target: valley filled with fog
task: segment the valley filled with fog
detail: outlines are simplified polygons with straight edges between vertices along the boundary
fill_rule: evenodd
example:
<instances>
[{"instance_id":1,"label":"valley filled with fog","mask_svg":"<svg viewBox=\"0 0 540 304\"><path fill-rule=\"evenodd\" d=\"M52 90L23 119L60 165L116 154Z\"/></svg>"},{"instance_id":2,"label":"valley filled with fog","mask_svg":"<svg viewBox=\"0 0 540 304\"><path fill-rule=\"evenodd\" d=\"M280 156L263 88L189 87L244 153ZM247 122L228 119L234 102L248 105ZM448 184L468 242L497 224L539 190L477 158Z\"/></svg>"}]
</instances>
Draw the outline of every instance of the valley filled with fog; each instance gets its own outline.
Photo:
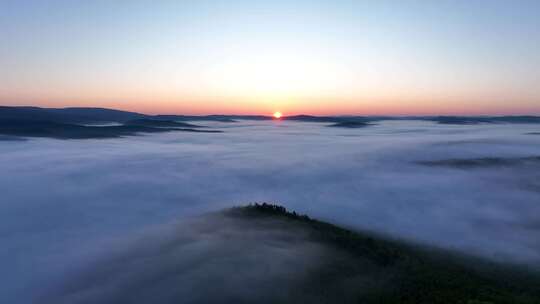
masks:
<instances>
[{"instance_id":1,"label":"valley filled with fog","mask_svg":"<svg viewBox=\"0 0 540 304\"><path fill-rule=\"evenodd\" d=\"M540 137L538 124L491 124L457 125L438 124L430 121L382 121L360 128L332 128L323 123L242 120L237 122L200 122L223 133L172 132L106 139L63 140L42 138L21 140L0 140L0 243L0 302L24 303L34 295L27 290L40 291L102 257L110 254L139 237L200 214L255 202L272 202L311 216L353 229L373 231L390 237L456 250L503 262L540 266Z\"/></svg>"}]
</instances>

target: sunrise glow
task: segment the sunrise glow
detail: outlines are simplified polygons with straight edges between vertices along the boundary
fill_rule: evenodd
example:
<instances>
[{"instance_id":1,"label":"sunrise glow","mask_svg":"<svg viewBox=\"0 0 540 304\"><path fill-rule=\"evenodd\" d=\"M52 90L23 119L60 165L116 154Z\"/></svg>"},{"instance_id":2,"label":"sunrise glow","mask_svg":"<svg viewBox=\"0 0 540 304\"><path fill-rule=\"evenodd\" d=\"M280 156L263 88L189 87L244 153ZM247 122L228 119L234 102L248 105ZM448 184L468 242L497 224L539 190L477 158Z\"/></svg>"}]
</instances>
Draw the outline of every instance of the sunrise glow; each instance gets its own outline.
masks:
<instances>
[{"instance_id":1,"label":"sunrise glow","mask_svg":"<svg viewBox=\"0 0 540 304\"><path fill-rule=\"evenodd\" d=\"M282 117L282 113L280 112L275 112L273 115L274 118L279 119Z\"/></svg>"},{"instance_id":2,"label":"sunrise glow","mask_svg":"<svg viewBox=\"0 0 540 304\"><path fill-rule=\"evenodd\" d=\"M259 2L232 0L226 4L173 1L144 3L104 1L81 5L68 1L57 1L49 5L27 5L17 2L0 11L5 26L0 27L0 35L7 43L0 56L0 105L30 105L48 107L105 107L154 114L266 114L277 108L289 114L344 115L540 114L540 91L537 84L540 74L540 53L535 51L540 43L540 19L533 13L540 10L540 1L525 5L497 1L486 3L462 1L440 3L425 1L404 2L324 1L293 1Z\"/></svg>"}]
</instances>

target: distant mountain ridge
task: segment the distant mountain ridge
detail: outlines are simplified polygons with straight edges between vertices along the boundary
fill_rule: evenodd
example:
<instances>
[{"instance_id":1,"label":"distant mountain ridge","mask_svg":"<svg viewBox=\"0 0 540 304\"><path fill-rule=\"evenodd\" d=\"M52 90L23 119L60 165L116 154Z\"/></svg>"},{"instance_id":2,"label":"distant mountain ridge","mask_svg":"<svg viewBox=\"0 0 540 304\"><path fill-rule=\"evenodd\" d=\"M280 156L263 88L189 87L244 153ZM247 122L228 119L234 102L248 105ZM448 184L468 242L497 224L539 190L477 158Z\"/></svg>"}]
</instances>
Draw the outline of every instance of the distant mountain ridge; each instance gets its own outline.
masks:
<instances>
[{"instance_id":1,"label":"distant mountain ridge","mask_svg":"<svg viewBox=\"0 0 540 304\"><path fill-rule=\"evenodd\" d=\"M61 139L95 139L114 138L126 136L133 136L142 133L159 133L175 131L205 133L220 133L220 130L198 129L198 126L155 126L140 124L130 124L106 126L92 126L69 123L49 121L0 119L0 136L4 136L2 140L19 140L25 137L37 137Z\"/></svg>"},{"instance_id":2,"label":"distant mountain ridge","mask_svg":"<svg viewBox=\"0 0 540 304\"><path fill-rule=\"evenodd\" d=\"M0 106L0 120L11 119L32 121L36 120L78 124L112 122L125 123L129 121L144 119L151 120L184 121L205 121L234 122L238 120L253 120L260 121L273 120L273 116L257 115L163 115L151 115L134 112L103 108L81 107L57 108L44 108L28 106ZM360 124L388 120L417 120L430 121L441 124L467 125L472 124L523 123L540 123L540 116L528 115L504 116L323 116L303 115L283 116L281 120L291 121L348 124L355 123Z\"/></svg>"},{"instance_id":3,"label":"distant mountain ridge","mask_svg":"<svg viewBox=\"0 0 540 304\"><path fill-rule=\"evenodd\" d=\"M130 120L145 118L148 115L132 112L102 108L88 108L84 107L78 108L51 108L29 107L16 107L0 106L0 119L14 119L21 120L44 121L48 121L68 123L86 123L109 122L124 122Z\"/></svg>"}]
</instances>

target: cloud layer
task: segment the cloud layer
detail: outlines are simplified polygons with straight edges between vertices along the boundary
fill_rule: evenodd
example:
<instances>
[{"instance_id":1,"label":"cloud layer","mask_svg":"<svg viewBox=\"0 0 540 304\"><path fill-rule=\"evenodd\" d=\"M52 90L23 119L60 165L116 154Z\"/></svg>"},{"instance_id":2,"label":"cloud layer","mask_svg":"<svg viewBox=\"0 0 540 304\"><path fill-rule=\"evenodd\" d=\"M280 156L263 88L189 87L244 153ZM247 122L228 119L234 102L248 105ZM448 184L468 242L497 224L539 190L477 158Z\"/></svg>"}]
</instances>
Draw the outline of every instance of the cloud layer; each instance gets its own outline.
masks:
<instances>
[{"instance_id":1,"label":"cloud layer","mask_svg":"<svg viewBox=\"0 0 540 304\"><path fill-rule=\"evenodd\" d=\"M226 131L220 134L172 133L104 140L72 140L34 139L23 141L0 141L0 183L2 198L0 205L0 238L3 245L0 249L0 302L27 303L35 290L48 289L48 282L60 281L63 276L112 253L111 243L121 248L125 241L154 227L205 212L255 201L278 202L288 208L352 228L372 230L395 237L456 249L499 260L539 265L540 258L540 165L535 162L517 166L460 168L449 166L427 166L417 162L491 158L524 158L540 155L540 137L525 134L539 131L535 125L437 125L430 122L402 121L382 122L369 128L351 129L329 128L317 123L243 121L238 123L207 123Z\"/></svg>"},{"instance_id":2,"label":"cloud layer","mask_svg":"<svg viewBox=\"0 0 540 304\"><path fill-rule=\"evenodd\" d=\"M111 244L112 248L108 255L85 267L77 274L69 276L50 292L42 296L40 303L70 304L83 303L273 303L293 300L306 274L317 270L321 262L341 253L309 239L307 231L283 220L263 219L246 221L235 217L213 214L148 231L122 246Z\"/></svg>"}]
</instances>

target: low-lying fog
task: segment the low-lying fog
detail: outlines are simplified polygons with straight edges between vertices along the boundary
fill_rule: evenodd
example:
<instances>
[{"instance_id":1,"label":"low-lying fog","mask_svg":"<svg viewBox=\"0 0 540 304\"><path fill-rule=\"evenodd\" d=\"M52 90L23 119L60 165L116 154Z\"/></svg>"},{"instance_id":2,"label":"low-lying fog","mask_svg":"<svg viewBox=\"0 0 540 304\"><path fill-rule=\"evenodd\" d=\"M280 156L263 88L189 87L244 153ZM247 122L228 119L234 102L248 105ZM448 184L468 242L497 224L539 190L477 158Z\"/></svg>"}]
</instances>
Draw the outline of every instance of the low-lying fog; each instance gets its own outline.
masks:
<instances>
[{"instance_id":1,"label":"low-lying fog","mask_svg":"<svg viewBox=\"0 0 540 304\"><path fill-rule=\"evenodd\" d=\"M212 213L190 219L185 219L176 225L171 223L154 230L150 229L133 240L124 240L119 244L111 243L109 252L99 260L81 266L79 270L67 275L65 279L52 282L41 296L37 303L51 304L118 303L202 304L211 303L219 304L240 303L329 303L329 299L342 303L358 294L357 288L347 291L341 286L350 281L358 286L367 286L364 282L372 274L365 271L351 279L338 276L334 279L340 288L328 288L326 293L322 294L310 282L310 275L319 274L330 265L350 263L351 259L345 252L311 239L309 231L296 223L287 222L282 218L247 218L238 214ZM376 268L368 259L361 261L372 268Z\"/></svg>"},{"instance_id":2,"label":"low-lying fog","mask_svg":"<svg viewBox=\"0 0 540 304\"><path fill-rule=\"evenodd\" d=\"M104 256L127 240L178 219L251 202L275 202L310 216L353 228L377 231L391 236L460 250L503 261L540 265L540 158L540 136L531 133L540 131L539 125L496 124L482 125L442 125L418 121L383 121L374 126L356 129L329 128L319 123L241 121L236 123L205 122L226 132L213 134L177 132L101 140L71 140L31 139L24 141L0 140L0 303L28 303L35 292ZM455 166L455 159L477 160L470 166L462 162Z\"/></svg>"}]
</instances>

